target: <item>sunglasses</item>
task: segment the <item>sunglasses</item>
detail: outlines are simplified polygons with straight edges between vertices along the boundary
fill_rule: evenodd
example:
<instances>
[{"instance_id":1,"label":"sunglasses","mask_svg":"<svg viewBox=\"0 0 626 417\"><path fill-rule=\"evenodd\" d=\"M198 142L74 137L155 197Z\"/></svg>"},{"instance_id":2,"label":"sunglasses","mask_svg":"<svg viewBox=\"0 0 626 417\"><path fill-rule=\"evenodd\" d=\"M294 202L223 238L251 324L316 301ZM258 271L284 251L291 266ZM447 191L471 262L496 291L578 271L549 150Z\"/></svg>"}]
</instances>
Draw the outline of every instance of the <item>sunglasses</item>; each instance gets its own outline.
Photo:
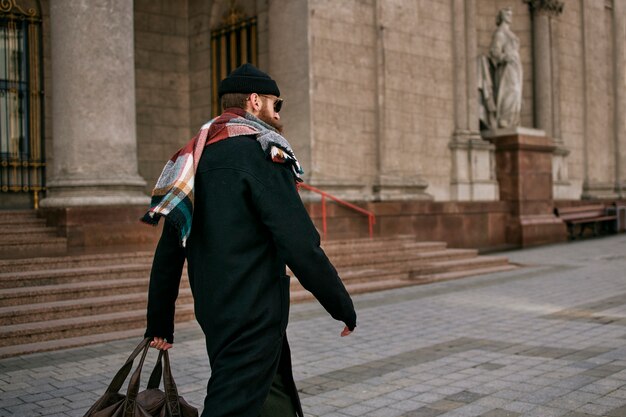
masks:
<instances>
[{"instance_id":1,"label":"sunglasses","mask_svg":"<svg viewBox=\"0 0 626 417\"><path fill-rule=\"evenodd\" d=\"M277 113L279 113L282 108L283 103L283 99L279 98L278 98L274 101L273 105L274 111ZM267 95L261 94L257 94L260 96L271 98L272 97Z\"/></svg>"}]
</instances>

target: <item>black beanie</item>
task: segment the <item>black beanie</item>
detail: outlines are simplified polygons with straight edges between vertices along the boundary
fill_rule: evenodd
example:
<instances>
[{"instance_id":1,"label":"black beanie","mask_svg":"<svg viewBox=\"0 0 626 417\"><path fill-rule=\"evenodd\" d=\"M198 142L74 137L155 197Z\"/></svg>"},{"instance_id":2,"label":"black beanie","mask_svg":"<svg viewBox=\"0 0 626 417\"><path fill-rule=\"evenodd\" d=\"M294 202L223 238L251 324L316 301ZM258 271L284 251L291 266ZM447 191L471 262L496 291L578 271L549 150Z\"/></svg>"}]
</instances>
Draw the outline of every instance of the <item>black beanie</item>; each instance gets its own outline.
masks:
<instances>
[{"instance_id":1,"label":"black beanie","mask_svg":"<svg viewBox=\"0 0 626 417\"><path fill-rule=\"evenodd\" d=\"M219 83L218 94L221 98L224 94L231 93L249 93L266 94L280 96L280 92L276 83L269 75L261 71L251 64L246 63L234 70L224 79Z\"/></svg>"}]
</instances>

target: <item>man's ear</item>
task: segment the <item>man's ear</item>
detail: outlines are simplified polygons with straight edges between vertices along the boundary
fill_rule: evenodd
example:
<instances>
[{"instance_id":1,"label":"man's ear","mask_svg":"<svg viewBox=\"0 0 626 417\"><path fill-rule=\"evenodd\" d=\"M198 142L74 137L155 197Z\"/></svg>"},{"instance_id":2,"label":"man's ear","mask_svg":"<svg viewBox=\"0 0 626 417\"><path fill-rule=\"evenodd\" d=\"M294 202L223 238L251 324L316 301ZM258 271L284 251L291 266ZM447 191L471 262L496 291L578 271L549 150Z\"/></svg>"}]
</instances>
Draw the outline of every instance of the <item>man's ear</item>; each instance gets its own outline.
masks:
<instances>
[{"instance_id":1,"label":"man's ear","mask_svg":"<svg viewBox=\"0 0 626 417\"><path fill-rule=\"evenodd\" d=\"M262 104L259 95L255 93L251 93L248 99L249 112L254 114L258 114L262 107Z\"/></svg>"}]
</instances>

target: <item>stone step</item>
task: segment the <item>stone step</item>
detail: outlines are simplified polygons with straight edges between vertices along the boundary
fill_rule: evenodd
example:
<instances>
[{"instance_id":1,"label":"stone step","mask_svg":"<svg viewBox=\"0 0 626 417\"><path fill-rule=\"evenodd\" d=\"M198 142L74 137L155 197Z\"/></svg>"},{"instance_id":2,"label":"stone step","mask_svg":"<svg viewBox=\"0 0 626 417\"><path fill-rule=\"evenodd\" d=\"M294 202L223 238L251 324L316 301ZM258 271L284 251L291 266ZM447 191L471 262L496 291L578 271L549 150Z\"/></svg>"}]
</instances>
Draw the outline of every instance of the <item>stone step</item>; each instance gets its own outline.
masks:
<instances>
[{"instance_id":1,"label":"stone step","mask_svg":"<svg viewBox=\"0 0 626 417\"><path fill-rule=\"evenodd\" d=\"M129 329L145 327L146 313L145 307L144 309L103 314L43 321L20 324L8 325L0 328L0 347L22 344L27 344L70 337L83 336L98 333L104 333ZM193 307L187 304L177 306L176 313L176 321L187 321L194 318Z\"/></svg>"},{"instance_id":2,"label":"stone step","mask_svg":"<svg viewBox=\"0 0 626 417\"><path fill-rule=\"evenodd\" d=\"M447 272L420 275L410 278L410 280L417 284L424 284L461 278L478 275L484 275L499 272L507 271L518 268L518 266L511 264L499 265L488 267Z\"/></svg>"},{"instance_id":3,"label":"stone step","mask_svg":"<svg viewBox=\"0 0 626 417\"><path fill-rule=\"evenodd\" d=\"M398 248L402 248L408 245L427 246L434 244L439 244L442 242L417 242L406 239L388 239L384 241L381 241L366 239L359 241L344 241L323 243L321 246L326 253L339 255L349 253L376 252L388 250L393 250Z\"/></svg>"},{"instance_id":4,"label":"stone step","mask_svg":"<svg viewBox=\"0 0 626 417\"><path fill-rule=\"evenodd\" d=\"M475 258L461 259L447 260L416 266L411 269L410 277L417 277L421 275L426 275L464 270L469 270L473 269L503 265L508 265L508 260L506 257L484 256L480 256Z\"/></svg>"},{"instance_id":5,"label":"stone step","mask_svg":"<svg viewBox=\"0 0 626 417\"><path fill-rule=\"evenodd\" d=\"M28 227L46 227L46 219L34 217L13 219L4 217L6 218L0 218L0 228L7 232L7 228Z\"/></svg>"},{"instance_id":6,"label":"stone step","mask_svg":"<svg viewBox=\"0 0 626 417\"><path fill-rule=\"evenodd\" d=\"M374 259L378 260L386 258L398 257L400 258L405 257L409 254L413 254L426 252L441 251L446 249L446 242L410 242L406 243L402 242L400 244L389 247L364 247L357 250L334 251L326 251L327 255L332 259L334 263L342 264L343 263L350 264L346 260L358 258L362 259Z\"/></svg>"},{"instance_id":7,"label":"stone step","mask_svg":"<svg viewBox=\"0 0 626 417\"><path fill-rule=\"evenodd\" d=\"M354 267L362 267L366 265L370 265L380 269L390 268L395 270L400 263L411 267L433 261L440 260L469 258L477 256L477 251L472 249L446 249L444 250L435 250L423 252L410 251L402 252L392 252L388 254L382 253L375 256L363 256L357 253L352 257L342 257L341 259L331 258L332 262L337 268Z\"/></svg>"},{"instance_id":8,"label":"stone step","mask_svg":"<svg viewBox=\"0 0 626 417\"><path fill-rule=\"evenodd\" d=\"M0 210L0 225L11 224L9 225L25 222L29 222L33 220L43 220L45 224L45 220L37 217L37 212L33 210Z\"/></svg>"},{"instance_id":9,"label":"stone step","mask_svg":"<svg viewBox=\"0 0 626 417\"><path fill-rule=\"evenodd\" d=\"M372 292L415 285L416 283L412 281L404 279L397 279L393 280L389 280L368 282L364 282L349 284L346 285L346 289L351 295L363 293ZM308 291L304 289L302 289L291 292L291 302L299 302L313 300L314 296Z\"/></svg>"},{"instance_id":10,"label":"stone step","mask_svg":"<svg viewBox=\"0 0 626 417\"><path fill-rule=\"evenodd\" d=\"M409 270L403 270L360 269L352 269L344 271L338 271L343 283L347 286L353 284L368 282L375 282L407 280L409 277ZM292 278L290 284L291 291L299 291L304 289L297 278Z\"/></svg>"},{"instance_id":11,"label":"stone step","mask_svg":"<svg viewBox=\"0 0 626 417\"><path fill-rule=\"evenodd\" d=\"M401 247L389 250L370 252L355 252L338 255L328 254L335 267L359 265L371 265L384 263L385 264L396 262L401 262L419 257L425 254L439 254L446 251L445 244L432 243L427 245L416 245L410 244L405 247Z\"/></svg>"},{"instance_id":12,"label":"stone step","mask_svg":"<svg viewBox=\"0 0 626 417\"><path fill-rule=\"evenodd\" d=\"M126 264L124 265L107 265L75 268L43 270L33 271L0 273L0 289L25 287L44 286L73 283L83 283L91 281L97 281L132 278L149 278L151 265L147 264Z\"/></svg>"},{"instance_id":13,"label":"stone step","mask_svg":"<svg viewBox=\"0 0 626 417\"><path fill-rule=\"evenodd\" d=\"M4 228L1 237L2 241L7 242L21 242L43 238L54 237L59 237L56 228L46 227L44 224L43 226L19 224L14 227L6 226L0 226Z\"/></svg>"},{"instance_id":14,"label":"stone step","mask_svg":"<svg viewBox=\"0 0 626 417\"><path fill-rule=\"evenodd\" d=\"M323 241L321 246L326 249L338 247L351 247L355 248L364 245L378 245L393 244L393 242L404 242L406 243L415 242L416 240L414 235L395 235L391 236L377 237L373 239L367 238L341 239L324 241Z\"/></svg>"},{"instance_id":15,"label":"stone step","mask_svg":"<svg viewBox=\"0 0 626 417\"><path fill-rule=\"evenodd\" d=\"M146 309L148 292L139 293L119 294L107 296L72 299L59 301L0 307L0 326L33 322L45 320L54 320L75 317L104 314L123 311ZM177 304L192 304L193 300L190 288L180 288Z\"/></svg>"},{"instance_id":16,"label":"stone step","mask_svg":"<svg viewBox=\"0 0 626 417\"><path fill-rule=\"evenodd\" d=\"M0 348L0 359L24 355L27 354L45 352L49 351L79 347L91 344L108 342L110 341L131 338L136 338L138 343L143 337L145 331L145 327L97 334L92 334L84 336L70 337L45 341L12 345L8 345Z\"/></svg>"},{"instance_id":17,"label":"stone step","mask_svg":"<svg viewBox=\"0 0 626 417\"><path fill-rule=\"evenodd\" d=\"M147 292L149 279L147 277L143 279L121 279L105 281L84 282L33 287L29 287L0 289L0 307L49 302L73 299L83 297L113 296L119 294L123 294Z\"/></svg>"},{"instance_id":18,"label":"stone step","mask_svg":"<svg viewBox=\"0 0 626 417\"><path fill-rule=\"evenodd\" d=\"M130 251L121 253L105 253L65 256L40 257L25 259L6 259L0 260L0 273L63 269L87 267L103 265L142 264L151 265L154 253L149 251Z\"/></svg>"},{"instance_id":19,"label":"stone step","mask_svg":"<svg viewBox=\"0 0 626 417\"><path fill-rule=\"evenodd\" d=\"M61 255L67 253L67 239L60 237L49 237L44 240L34 241L26 241L20 242L0 240L0 259L31 259L37 257Z\"/></svg>"}]
</instances>

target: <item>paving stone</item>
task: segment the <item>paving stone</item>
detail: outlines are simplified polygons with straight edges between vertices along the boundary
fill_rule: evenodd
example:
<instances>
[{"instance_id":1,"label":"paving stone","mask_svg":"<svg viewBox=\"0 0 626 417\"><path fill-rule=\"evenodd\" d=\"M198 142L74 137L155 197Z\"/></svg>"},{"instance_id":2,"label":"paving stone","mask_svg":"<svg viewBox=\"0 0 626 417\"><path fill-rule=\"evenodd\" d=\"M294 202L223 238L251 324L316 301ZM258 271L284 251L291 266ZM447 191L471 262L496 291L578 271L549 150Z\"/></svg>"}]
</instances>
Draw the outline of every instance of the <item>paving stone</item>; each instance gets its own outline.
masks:
<instances>
[{"instance_id":1,"label":"paving stone","mask_svg":"<svg viewBox=\"0 0 626 417\"><path fill-rule=\"evenodd\" d=\"M502 409L495 409L481 415L480 417L518 417L522 414Z\"/></svg>"},{"instance_id":2,"label":"paving stone","mask_svg":"<svg viewBox=\"0 0 626 417\"><path fill-rule=\"evenodd\" d=\"M588 403L580 407L577 411L594 415L605 416L610 412L614 410L614 407L592 403Z\"/></svg>"},{"instance_id":3,"label":"paving stone","mask_svg":"<svg viewBox=\"0 0 626 417\"><path fill-rule=\"evenodd\" d=\"M446 400L465 403L471 403L483 397L483 395L473 392L467 391L463 391L456 394L451 395L445 398Z\"/></svg>"},{"instance_id":4,"label":"paving stone","mask_svg":"<svg viewBox=\"0 0 626 417\"><path fill-rule=\"evenodd\" d=\"M607 412L607 416L612 417L621 417L626 416L626 406L620 406L622 407L615 408Z\"/></svg>"},{"instance_id":5,"label":"paving stone","mask_svg":"<svg viewBox=\"0 0 626 417\"><path fill-rule=\"evenodd\" d=\"M561 409L548 407L544 406L539 406L521 415L526 416L531 417L529 416L554 417L560 417L568 413L570 411Z\"/></svg>"},{"instance_id":6,"label":"paving stone","mask_svg":"<svg viewBox=\"0 0 626 417\"><path fill-rule=\"evenodd\" d=\"M441 416L444 412L445 411L433 409L428 407L422 407L418 409L405 414L405 417L434 417Z\"/></svg>"}]
</instances>

